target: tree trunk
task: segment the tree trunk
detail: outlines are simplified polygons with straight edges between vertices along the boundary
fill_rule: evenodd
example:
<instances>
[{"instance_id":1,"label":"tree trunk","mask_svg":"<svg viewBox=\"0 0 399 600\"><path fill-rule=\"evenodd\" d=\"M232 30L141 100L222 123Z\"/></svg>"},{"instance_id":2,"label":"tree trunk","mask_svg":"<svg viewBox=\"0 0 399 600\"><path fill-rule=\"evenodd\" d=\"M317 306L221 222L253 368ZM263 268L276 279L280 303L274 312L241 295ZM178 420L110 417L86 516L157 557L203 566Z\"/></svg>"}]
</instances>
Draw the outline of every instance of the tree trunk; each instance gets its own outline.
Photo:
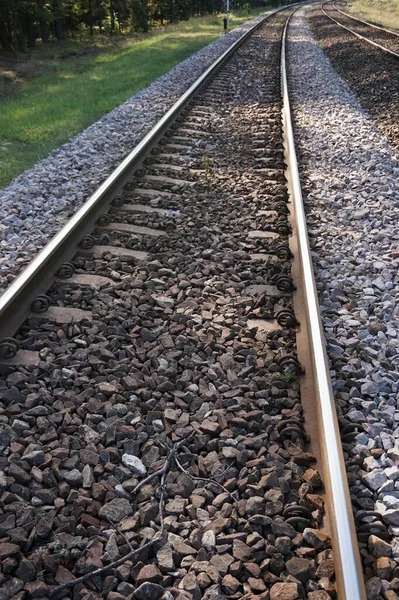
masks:
<instances>
[{"instance_id":1,"label":"tree trunk","mask_svg":"<svg viewBox=\"0 0 399 600\"><path fill-rule=\"evenodd\" d=\"M149 28L148 13L148 4L147 0L142 0L142 3L144 15L143 29L146 33L147 32Z\"/></svg>"},{"instance_id":2,"label":"tree trunk","mask_svg":"<svg viewBox=\"0 0 399 600\"><path fill-rule=\"evenodd\" d=\"M112 0L110 0L110 10L111 28L111 33L112 35L115 31L115 16Z\"/></svg>"},{"instance_id":3,"label":"tree trunk","mask_svg":"<svg viewBox=\"0 0 399 600\"><path fill-rule=\"evenodd\" d=\"M44 43L49 41L49 34L48 25L46 21L42 18L40 20L40 32L41 38Z\"/></svg>"},{"instance_id":4,"label":"tree trunk","mask_svg":"<svg viewBox=\"0 0 399 600\"><path fill-rule=\"evenodd\" d=\"M56 16L55 21L55 30L56 36L58 41L61 41L63 38L63 30L61 20L59 16Z\"/></svg>"},{"instance_id":5,"label":"tree trunk","mask_svg":"<svg viewBox=\"0 0 399 600\"><path fill-rule=\"evenodd\" d=\"M35 32L35 28L33 15L27 13L26 18L26 29L27 45L31 48L35 46L36 39Z\"/></svg>"},{"instance_id":6,"label":"tree trunk","mask_svg":"<svg viewBox=\"0 0 399 600\"><path fill-rule=\"evenodd\" d=\"M64 38L63 29L61 19L60 7L57 1L54 5L54 20L55 34L58 41L60 41Z\"/></svg>"},{"instance_id":7,"label":"tree trunk","mask_svg":"<svg viewBox=\"0 0 399 600\"><path fill-rule=\"evenodd\" d=\"M17 51L21 50L19 36L18 37L19 25L19 21L18 14L14 13L12 17L12 41L14 49Z\"/></svg>"},{"instance_id":8,"label":"tree trunk","mask_svg":"<svg viewBox=\"0 0 399 600\"><path fill-rule=\"evenodd\" d=\"M0 46L5 50L9 50L13 48L12 37L12 28L10 22L10 14L8 12L0 17Z\"/></svg>"},{"instance_id":9,"label":"tree trunk","mask_svg":"<svg viewBox=\"0 0 399 600\"><path fill-rule=\"evenodd\" d=\"M93 1L89 0L88 5L89 21L90 31L90 35L93 36L93 25L92 6L92 2Z\"/></svg>"},{"instance_id":10,"label":"tree trunk","mask_svg":"<svg viewBox=\"0 0 399 600\"><path fill-rule=\"evenodd\" d=\"M49 39L49 32L48 23L44 15L44 8L45 0L39 0L38 5L39 10L38 14L38 18L40 30L40 36L42 40L45 44Z\"/></svg>"}]
</instances>

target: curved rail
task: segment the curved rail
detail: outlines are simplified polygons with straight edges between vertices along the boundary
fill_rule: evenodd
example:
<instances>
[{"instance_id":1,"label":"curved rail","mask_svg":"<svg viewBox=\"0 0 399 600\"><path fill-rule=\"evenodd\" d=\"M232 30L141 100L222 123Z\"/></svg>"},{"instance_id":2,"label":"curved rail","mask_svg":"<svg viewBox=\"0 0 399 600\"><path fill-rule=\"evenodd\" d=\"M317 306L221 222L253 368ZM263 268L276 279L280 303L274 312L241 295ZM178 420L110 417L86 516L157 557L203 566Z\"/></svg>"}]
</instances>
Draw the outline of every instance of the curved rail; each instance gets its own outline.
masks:
<instances>
[{"instance_id":1,"label":"curved rail","mask_svg":"<svg viewBox=\"0 0 399 600\"><path fill-rule=\"evenodd\" d=\"M249 36L274 14L291 7L284 6L269 12L264 18L250 28L203 73L168 111L153 128L73 216L70 220L41 251L0 297L0 343L14 334L29 314L32 302L39 296L46 293L55 279L57 269L64 263L69 261L77 252L83 236L92 232L99 217L108 210L114 197L118 195L137 169L140 168L146 156L164 135L182 111L205 83L230 56L238 49Z\"/></svg>"},{"instance_id":2,"label":"curved rail","mask_svg":"<svg viewBox=\"0 0 399 600\"><path fill-rule=\"evenodd\" d=\"M397 37L399 37L399 32L388 29L358 18L351 14L344 11L336 6L336 3L334 3L333 6L336 11L351 19L376 29L388 33Z\"/></svg>"},{"instance_id":3,"label":"curved rail","mask_svg":"<svg viewBox=\"0 0 399 600\"><path fill-rule=\"evenodd\" d=\"M393 56L396 58L399 58L399 53L397 53L365 37L348 27L344 25L335 19L326 12L324 8L328 2L322 4L321 8L324 15L329 19L335 23L342 28L346 30L360 39L373 46L376 47L384 52Z\"/></svg>"},{"instance_id":4,"label":"curved rail","mask_svg":"<svg viewBox=\"0 0 399 600\"><path fill-rule=\"evenodd\" d=\"M328 361L314 275L301 189L291 116L286 65L286 42L289 17L285 26L282 43L281 66L281 90L283 102L283 126L285 141L288 185L295 213L301 268L302 285L307 303L306 310L307 315L306 334L311 343L312 352L311 361L316 394L319 427L322 449L323 463L326 467L323 473L326 489L336 574L338 598L342 600L365 600L366 596L350 497L346 476L338 423L329 371Z\"/></svg>"}]
</instances>

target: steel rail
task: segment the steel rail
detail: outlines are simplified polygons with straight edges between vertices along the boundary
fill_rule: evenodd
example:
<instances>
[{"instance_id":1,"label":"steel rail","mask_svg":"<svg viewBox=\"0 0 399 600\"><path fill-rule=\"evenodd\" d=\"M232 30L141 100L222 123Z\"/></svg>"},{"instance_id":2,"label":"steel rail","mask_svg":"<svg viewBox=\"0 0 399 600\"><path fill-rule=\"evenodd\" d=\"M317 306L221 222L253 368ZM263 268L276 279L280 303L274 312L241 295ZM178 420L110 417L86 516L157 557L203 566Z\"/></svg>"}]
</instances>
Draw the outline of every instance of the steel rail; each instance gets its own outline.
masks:
<instances>
[{"instance_id":1,"label":"steel rail","mask_svg":"<svg viewBox=\"0 0 399 600\"><path fill-rule=\"evenodd\" d=\"M248 37L273 15L292 6L289 5L270 11L263 19L251 27L218 58L188 89L122 162L81 207L68 222L40 252L0 297L0 342L15 333L30 313L31 304L38 296L47 292L56 277L56 270L64 263L69 261L77 253L82 237L92 232L100 215L108 210L114 197L118 195L137 169L141 166L145 158L169 129L179 115L201 88L227 59L245 42Z\"/></svg>"},{"instance_id":2,"label":"steel rail","mask_svg":"<svg viewBox=\"0 0 399 600\"><path fill-rule=\"evenodd\" d=\"M321 7L323 14L328 18L339 26L346 30L367 43L376 47L384 52L393 56L396 58L399 58L399 53L397 53L365 37L346 26L341 23L332 17L333 16L328 15L324 9L324 6L328 3L324 3Z\"/></svg>"},{"instance_id":3,"label":"steel rail","mask_svg":"<svg viewBox=\"0 0 399 600\"><path fill-rule=\"evenodd\" d=\"M301 323L301 328L306 327L305 332L311 345L311 357L313 381L315 382L315 400L319 425L324 481L326 488L327 513L331 530L338 596L339 600L366 600L366 595L349 491L347 481L333 392L330 377L312 261L301 189L292 123L289 96L286 60L286 45L289 17L284 29L281 56L281 91L283 103L282 114L288 185L296 222L302 285L305 294L306 308L306 323Z\"/></svg>"},{"instance_id":4,"label":"steel rail","mask_svg":"<svg viewBox=\"0 0 399 600\"><path fill-rule=\"evenodd\" d=\"M399 37L399 32L388 29L358 18L349 13L348 13L337 7L335 1L333 5L333 6L335 10L336 10L345 16L349 18L359 22L359 23L367 25L371 27L382 31L393 35L397 37Z\"/></svg>"}]
</instances>

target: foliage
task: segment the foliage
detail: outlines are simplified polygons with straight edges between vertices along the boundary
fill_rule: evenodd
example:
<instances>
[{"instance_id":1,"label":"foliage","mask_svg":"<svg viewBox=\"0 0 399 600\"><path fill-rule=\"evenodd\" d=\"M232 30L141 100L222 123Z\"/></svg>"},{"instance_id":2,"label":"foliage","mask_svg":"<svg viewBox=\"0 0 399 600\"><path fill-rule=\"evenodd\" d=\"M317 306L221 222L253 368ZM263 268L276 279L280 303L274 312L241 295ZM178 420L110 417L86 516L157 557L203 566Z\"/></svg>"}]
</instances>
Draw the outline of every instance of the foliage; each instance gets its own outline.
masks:
<instances>
[{"instance_id":1,"label":"foliage","mask_svg":"<svg viewBox=\"0 0 399 600\"><path fill-rule=\"evenodd\" d=\"M223 6L223 0L0 0L0 49L21 52L33 47L40 38L45 43L52 39L62 40L66 36L76 36L83 28L92 36L96 33L113 35L128 30L146 32L151 26L187 20L192 16L200 16L217 13ZM255 7L265 5L268 0L234 0L230 6L236 10L249 11ZM276 5L279 0L272 0L272 4Z\"/></svg>"},{"instance_id":2,"label":"foliage","mask_svg":"<svg viewBox=\"0 0 399 600\"><path fill-rule=\"evenodd\" d=\"M137 31L141 30L145 32L148 31L149 24L148 23L148 9L146 0L130 0L130 4L132 13L132 21L133 29Z\"/></svg>"},{"instance_id":3,"label":"foliage","mask_svg":"<svg viewBox=\"0 0 399 600\"><path fill-rule=\"evenodd\" d=\"M292 383L298 379L298 374L296 371L287 369L280 374L280 379L286 383Z\"/></svg>"}]
</instances>

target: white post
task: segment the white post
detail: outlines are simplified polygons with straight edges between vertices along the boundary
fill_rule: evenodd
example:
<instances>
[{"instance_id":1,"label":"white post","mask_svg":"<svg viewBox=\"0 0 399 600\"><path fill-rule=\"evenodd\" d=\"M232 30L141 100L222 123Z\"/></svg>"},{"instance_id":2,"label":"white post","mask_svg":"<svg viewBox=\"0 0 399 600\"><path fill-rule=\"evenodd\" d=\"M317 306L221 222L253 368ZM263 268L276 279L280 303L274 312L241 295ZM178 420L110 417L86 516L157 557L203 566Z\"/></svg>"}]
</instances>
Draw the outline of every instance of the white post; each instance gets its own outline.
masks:
<instances>
[{"instance_id":1,"label":"white post","mask_svg":"<svg viewBox=\"0 0 399 600\"><path fill-rule=\"evenodd\" d=\"M230 0L226 0L226 12L227 22L227 26L229 26L229 21L230 5Z\"/></svg>"}]
</instances>

